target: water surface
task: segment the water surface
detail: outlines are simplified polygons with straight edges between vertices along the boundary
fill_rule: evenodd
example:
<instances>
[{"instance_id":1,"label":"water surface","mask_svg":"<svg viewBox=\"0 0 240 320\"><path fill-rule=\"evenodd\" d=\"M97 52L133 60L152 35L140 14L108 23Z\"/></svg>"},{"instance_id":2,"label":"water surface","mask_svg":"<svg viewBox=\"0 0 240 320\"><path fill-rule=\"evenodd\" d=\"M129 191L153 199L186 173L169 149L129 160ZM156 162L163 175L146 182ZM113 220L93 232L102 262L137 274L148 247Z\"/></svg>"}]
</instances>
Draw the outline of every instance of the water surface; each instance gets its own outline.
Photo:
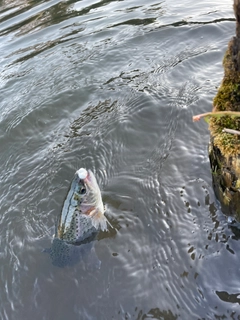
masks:
<instances>
[{"instance_id":1,"label":"water surface","mask_svg":"<svg viewBox=\"0 0 240 320\"><path fill-rule=\"evenodd\" d=\"M235 30L235 25L231 1L207 1L197 2L185 0L180 3L171 0L161 1L95 1L0 1L0 157L1 175L0 228L1 236L0 262L1 300L0 319L72 320L149 319L240 319L239 235L227 227L227 223L213 192L207 148L209 137L206 122L192 123L192 115L212 110L212 101L223 76L222 61L227 45ZM53 266L48 256L41 251L49 246L56 221L75 171L81 167L90 168L95 174L101 188L107 216L115 229L99 235L93 245L102 267L93 271L83 261L70 267L60 268Z\"/></svg>"}]
</instances>

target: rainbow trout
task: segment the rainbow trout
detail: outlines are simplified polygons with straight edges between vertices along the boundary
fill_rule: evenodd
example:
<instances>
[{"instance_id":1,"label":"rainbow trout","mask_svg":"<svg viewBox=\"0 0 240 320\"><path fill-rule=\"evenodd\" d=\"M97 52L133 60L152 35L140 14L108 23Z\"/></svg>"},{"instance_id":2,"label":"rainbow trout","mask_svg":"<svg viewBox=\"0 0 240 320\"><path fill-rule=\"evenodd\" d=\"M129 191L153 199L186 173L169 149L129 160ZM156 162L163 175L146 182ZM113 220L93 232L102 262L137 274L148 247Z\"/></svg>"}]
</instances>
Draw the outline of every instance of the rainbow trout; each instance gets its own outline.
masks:
<instances>
[{"instance_id":1,"label":"rainbow trout","mask_svg":"<svg viewBox=\"0 0 240 320\"><path fill-rule=\"evenodd\" d=\"M51 255L53 264L62 267L73 264L80 260L83 256L92 251L92 247L91 240L93 240L99 230L106 231L108 222L104 214L104 208L99 187L92 171L81 168L76 172L63 206L62 211L57 224L56 233L52 243L52 247L46 251Z\"/></svg>"}]
</instances>

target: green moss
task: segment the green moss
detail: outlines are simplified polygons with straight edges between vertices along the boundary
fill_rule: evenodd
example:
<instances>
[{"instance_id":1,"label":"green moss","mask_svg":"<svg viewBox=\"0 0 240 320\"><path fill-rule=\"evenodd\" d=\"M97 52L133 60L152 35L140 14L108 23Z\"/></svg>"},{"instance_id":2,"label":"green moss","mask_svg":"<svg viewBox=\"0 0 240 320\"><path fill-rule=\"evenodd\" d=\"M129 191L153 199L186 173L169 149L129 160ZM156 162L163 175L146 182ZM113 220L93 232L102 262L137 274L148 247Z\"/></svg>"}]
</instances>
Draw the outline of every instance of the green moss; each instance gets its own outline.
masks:
<instances>
[{"instance_id":1,"label":"green moss","mask_svg":"<svg viewBox=\"0 0 240 320\"><path fill-rule=\"evenodd\" d=\"M214 107L214 111L240 111L240 72L235 70L233 55L233 39L230 43L223 60L224 72L224 76L223 80L213 101ZM214 138L214 144L219 148L223 155L228 156L232 155L236 155L240 153L240 143L239 136L227 133L223 133L222 130L225 128L234 129L240 131L240 118L232 118L228 116L217 118L211 117L210 122L210 129L211 133Z\"/></svg>"},{"instance_id":2,"label":"green moss","mask_svg":"<svg viewBox=\"0 0 240 320\"><path fill-rule=\"evenodd\" d=\"M236 182L235 188L240 189L240 180L239 178Z\"/></svg>"},{"instance_id":3,"label":"green moss","mask_svg":"<svg viewBox=\"0 0 240 320\"><path fill-rule=\"evenodd\" d=\"M229 206L229 204L231 200L226 193L223 193L223 201L224 205Z\"/></svg>"},{"instance_id":4,"label":"green moss","mask_svg":"<svg viewBox=\"0 0 240 320\"><path fill-rule=\"evenodd\" d=\"M234 83L230 80L228 79L224 79L220 87L216 96L213 101L215 108L215 110L220 111L238 111L238 109L240 98L240 80L239 78L239 83Z\"/></svg>"}]
</instances>

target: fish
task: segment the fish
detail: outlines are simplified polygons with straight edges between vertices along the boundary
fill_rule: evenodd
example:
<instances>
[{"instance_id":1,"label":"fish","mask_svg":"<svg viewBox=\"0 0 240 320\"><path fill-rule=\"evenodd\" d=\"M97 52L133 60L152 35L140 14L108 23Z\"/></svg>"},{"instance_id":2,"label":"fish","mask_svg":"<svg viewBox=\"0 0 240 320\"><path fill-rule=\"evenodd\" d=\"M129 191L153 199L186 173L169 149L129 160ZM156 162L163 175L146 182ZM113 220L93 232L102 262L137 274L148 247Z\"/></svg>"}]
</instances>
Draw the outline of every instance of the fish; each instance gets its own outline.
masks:
<instances>
[{"instance_id":1,"label":"fish","mask_svg":"<svg viewBox=\"0 0 240 320\"><path fill-rule=\"evenodd\" d=\"M80 168L75 174L66 197L58 220L55 234L51 248L46 250L50 254L53 265L61 267L74 264L81 259L88 253L93 253L91 241L92 242L99 231L108 231L108 224L112 226L103 213L105 213L104 206L102 201L101 192L93 172L84 168ZM99 260L95 257L96 265L99 265Z\"/></svg>"},{"instance_id":2,"label":"fish","mask_svg":"<svg viewBox=\"0 0 240 320\"><path fill-rule=\"evenodd\" d=\"M57 233L57 237L69 243L76 243L84 240L98 230L107 231L107 220L104 214L104 208L100 190L95 177L91 170L87 170L82 168L76 172L69 191L65 200L58 225Z\"/></svg>"}]
</instances>

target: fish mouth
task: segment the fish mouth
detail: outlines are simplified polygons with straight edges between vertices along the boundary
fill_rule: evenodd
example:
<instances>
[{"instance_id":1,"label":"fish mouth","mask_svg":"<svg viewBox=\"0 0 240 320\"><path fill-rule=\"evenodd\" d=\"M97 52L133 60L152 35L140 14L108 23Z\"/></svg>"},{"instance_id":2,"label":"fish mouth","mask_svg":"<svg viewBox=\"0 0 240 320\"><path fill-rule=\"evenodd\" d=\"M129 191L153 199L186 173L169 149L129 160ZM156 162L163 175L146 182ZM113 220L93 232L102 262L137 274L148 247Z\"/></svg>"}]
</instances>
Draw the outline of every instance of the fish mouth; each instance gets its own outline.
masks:
<instances>
[{"instance_id":1,"label":"fish mouth","mask_svg":"<svg viewBox=\"0 0 240 320\"><path fill-rule=\"evenodd\" d=\"M94 190L95 188L95 191L98 190L98 185L95 177L92 171L90 170L86 170L86 174L87 173L85 177L83 177L85 178L80 180L91 190Z\"/></svg>"},{"instance_id":2,"label":"fish mouth","mask_svg":"<svg viewBox=\"0 0 240 320\"><path fill-rule=\"evenodd\" d=\"M81 168L77 170L76 173L79 178L79 179L83 180L88 176L89 172L84 168Z\"/></svg>"},{"instance_id":3,"label":"fish mouth","mask_svg":"<svg viewBox=\"0 0 240 320\"><path fill-rule=\"evenodd\" d=\"M78 169L75 174L76 175L75 180L76 178L76 183L80 185L84 185L86 189L93 189L93 183L92 179L93 173L92 174L91 170L87 170L83 168Z\"/></svg>"}]
</instances>

